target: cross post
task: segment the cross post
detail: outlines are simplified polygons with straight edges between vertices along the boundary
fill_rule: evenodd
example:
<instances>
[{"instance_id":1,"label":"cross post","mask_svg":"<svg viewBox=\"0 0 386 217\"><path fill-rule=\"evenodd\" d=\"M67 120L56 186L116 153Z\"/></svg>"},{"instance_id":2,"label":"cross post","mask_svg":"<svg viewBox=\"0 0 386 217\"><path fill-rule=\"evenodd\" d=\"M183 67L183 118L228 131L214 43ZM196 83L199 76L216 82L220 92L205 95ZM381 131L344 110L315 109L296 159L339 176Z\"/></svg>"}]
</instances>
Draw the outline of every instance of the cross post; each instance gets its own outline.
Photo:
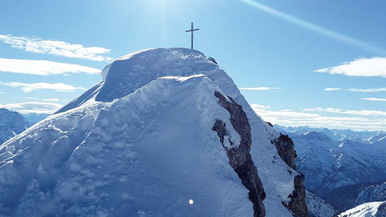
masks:
<instances>
[{"instance_id":1,"label":"cross post","mask_svg":"<svg viewBox=\"0 0 386 217\"><path fill-rule=\"evenodd\" d=\"M184 31L187 32L191 32L191 49L193 49L193 37L194 39L193 33L194 31L198 31L200 29L194 29L193 26L193 21L191 24L191 29L189 30Z\"/></svg>"}]
</instances>

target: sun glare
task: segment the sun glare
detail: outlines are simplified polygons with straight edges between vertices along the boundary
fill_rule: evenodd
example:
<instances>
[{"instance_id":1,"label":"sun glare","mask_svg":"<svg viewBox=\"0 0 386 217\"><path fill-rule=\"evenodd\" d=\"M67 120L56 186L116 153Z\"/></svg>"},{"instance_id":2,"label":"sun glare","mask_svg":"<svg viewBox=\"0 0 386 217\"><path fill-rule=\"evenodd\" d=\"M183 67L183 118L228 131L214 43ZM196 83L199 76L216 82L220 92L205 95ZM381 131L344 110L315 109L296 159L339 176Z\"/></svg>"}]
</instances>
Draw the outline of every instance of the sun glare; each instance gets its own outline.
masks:
<instances>
[{"instance_id":1,"label":"sun glare","mask_svg":"<svg viewBox=\"0 0 386 217\"><path fill-rule=\"evenodd\" d=\"M347 36L331 30L317 25L304 20L289 14L280 11L253 0L238 0L253 7L270 14L280 18L286 21L297 25L301 27L326 36L331 38L363 49L368 50L385 55L386 51L378 47L369 44L351 37Z\"/></svg>"}]
</instances>

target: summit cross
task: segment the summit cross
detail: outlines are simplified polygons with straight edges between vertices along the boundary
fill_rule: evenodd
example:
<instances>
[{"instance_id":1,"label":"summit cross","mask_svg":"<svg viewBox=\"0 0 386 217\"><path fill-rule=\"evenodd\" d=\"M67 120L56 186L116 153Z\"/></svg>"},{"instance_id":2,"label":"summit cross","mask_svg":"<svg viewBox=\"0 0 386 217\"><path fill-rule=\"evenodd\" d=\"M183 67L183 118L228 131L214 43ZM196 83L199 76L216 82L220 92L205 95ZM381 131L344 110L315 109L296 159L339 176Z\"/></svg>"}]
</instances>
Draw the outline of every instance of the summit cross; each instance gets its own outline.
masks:
<instances>
[{"instance_id":1,"label":"summit cross","mask_svg":"<svg viewBox=\"0 0 386 217\"><path fill-rule=\"evenodd\" d=\"M187 32L191 32L191 49L193 49L193 37L194 39L193 34L194 31L198 31L200 29L194 29L193 26L193 21L191 24L191 29L189 30L184 31Z\"/></svg>"}]
</instances>

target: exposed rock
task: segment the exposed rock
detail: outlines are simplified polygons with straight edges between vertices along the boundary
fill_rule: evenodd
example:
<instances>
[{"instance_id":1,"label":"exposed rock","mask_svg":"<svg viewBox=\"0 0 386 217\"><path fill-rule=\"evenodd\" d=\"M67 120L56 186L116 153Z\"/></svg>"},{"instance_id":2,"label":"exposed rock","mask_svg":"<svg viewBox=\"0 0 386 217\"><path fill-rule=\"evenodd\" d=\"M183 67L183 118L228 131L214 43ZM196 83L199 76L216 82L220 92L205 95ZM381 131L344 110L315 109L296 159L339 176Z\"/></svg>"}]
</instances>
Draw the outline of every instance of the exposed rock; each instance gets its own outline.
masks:
<instances>
[{"instance_id":1,"label":"exposed rock","mask_svg":"<svg viewBox=\"0 0 386 217\"><path fill-rule=\"evenodd\" d=\"M277 149L279 155L287 165L294 169L296 169L296 159L297 155L295 150L294 148L294 144L290 137L287 135L280 134L280 137L275 140L274 143Z\"/></svg>"},{"instance_id":2,"label":"exposed rock","mask_svg":"<svg viewBox=\"0 0 386 217\"><path fill-rule=\"evenodd\" d=\"M209 57L206 59L216 64L217 65L218 64L214 58L213 57Z\"/></svg>"},{"instance_id":3,"label":"exposed rock","mask_svg":"<svg viewBox=\"0 0 386 217\"><path fill-rule=\"evenodd\" d=\"M254 217L261 217L265 216L265 208L263 202L266 196L264 189L256 168L252 160L250 153L251 143L252 145L251 136L251 131L249 122L247 117L241 106L237 104L234 100L229 97L230 102L221 94L217 91L213 94L219 99L219 103L230 113L230 122L241 138L240 144L237 147L229 138L229 142L232 148L224 147L224 139L226 135L229 135L226 129L226 125L220 120L216 120L215 124L212 129L212 130L216 131L225 150L229 159L229 163L242 181L242 183L249 191L249 199L254 205Z\"/></svg>"},{"instance_id":4,"label":"exposed rock","mask_svg":"<svg viewBox=\"0 0 386 217\"><path fill-rule=\"evenodd\" d=\"M289 197L291 200L288 204L284 204L293 214L294 216L299 217L308 217L309 213L308 208L306 202L306 192L305 188L303 184L305 176L302 174L296 176L294 180L294 184L295 188L293 192Z\"/></svg>"},{"instance_id":5,"label":"exposed rock","mask_svg":"<svg viewBox=\"0 0 386 217\"><path fill-rule=\"evenodd\" d=\"M294 189L293 193L288 197L292 199L288 204L282 203L297 217L308 217L309 215L308 208L306 202L306 190L303 183L304 183L305 176L302 174L295 176L294 183ZM296 152L294 148L294 143L288 135L281 134L274 142L279 155L286 164L290 167L296 170L296 160L297 156Z\"/></svg>"}]
</instances>

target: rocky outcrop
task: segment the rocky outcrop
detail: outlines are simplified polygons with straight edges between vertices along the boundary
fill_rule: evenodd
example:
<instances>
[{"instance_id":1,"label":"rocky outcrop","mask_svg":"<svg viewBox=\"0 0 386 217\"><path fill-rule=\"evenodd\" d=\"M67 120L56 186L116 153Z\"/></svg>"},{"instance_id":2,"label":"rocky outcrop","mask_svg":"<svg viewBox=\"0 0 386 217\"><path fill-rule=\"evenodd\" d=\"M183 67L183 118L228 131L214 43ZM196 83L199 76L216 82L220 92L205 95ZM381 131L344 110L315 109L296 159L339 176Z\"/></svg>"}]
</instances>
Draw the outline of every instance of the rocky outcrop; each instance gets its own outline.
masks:
<instances>
[{"instance_id":1,"label":"rocky outcrop","mask_svg":"<svg viewBox=\"0 0 386 217\"><path fill-rule=\"evenodd\" d=\"M308 208L306 202L306 190L303 184L305 176L302 174L295 176L294 181L294 186L295 188L293 192L289 197L291 200L288 204L284 204L292 213L295 217L308 217L309 213Z\"/></svg>"},{"instance_id":2,"label":"rocky outcrop","mask_svg":"<svg viewBox=\"0 0 386 217\"><path fill-rule=\"evenodd\" d=\"M299 217L308 217L309 215L308 208L306 202L306 190L303 183L304 183L305 176L302 174L295 176L294 181L294 189L293 193L288 197L292 200L288 203L283 204L292 212L294 216ZM280 134L280 135L274 142L279 155L286 164L290 167L296 170L296 160L297 156L296 151L294 148L294 143L291 138L287 135Z\"/></svg>"},{"instance_id":3,"label":"rocky outcrop","mask_svg":"<svg viewBox=\"0 0 386 217\"><path fill-rule=\"evenodd\" d=\"M221 143L226 151L229 159L229 163L233 169L238 175L241 180L243 185L249 190L249 200L253 203L254 215L256 217L261 217L265 216L265 208L263 202L266 196L264 189L256 168L253 162L250 154L250 150L252 142L250 125L247 117L241 106L237 104L234 100L228 97L229 101L221 94L217 90L214 94L219 100L220 105L224 107L230 114L230 121L233 127L240 136L241 137L240 144L235 144L229 139L231 145L230 149L224 145L225 136L230 136L226 129L226 124L220 120L216 120L212 130L216 131Z\"/></svg>"},{"instance_id":4,"label":"rocky outcrop","mask_svg":"<svg viewBox=\"0 0 386 217\"><path fill-rule=\"evenodd\" d=\"M287 165L294 169L296 169L296 159L297 155L295 150L294 148L294 144L290 137L287 135L280 134L279 138L277 138L274 142L275 145L279 155Z\"/></svg>"}]
</instances>

